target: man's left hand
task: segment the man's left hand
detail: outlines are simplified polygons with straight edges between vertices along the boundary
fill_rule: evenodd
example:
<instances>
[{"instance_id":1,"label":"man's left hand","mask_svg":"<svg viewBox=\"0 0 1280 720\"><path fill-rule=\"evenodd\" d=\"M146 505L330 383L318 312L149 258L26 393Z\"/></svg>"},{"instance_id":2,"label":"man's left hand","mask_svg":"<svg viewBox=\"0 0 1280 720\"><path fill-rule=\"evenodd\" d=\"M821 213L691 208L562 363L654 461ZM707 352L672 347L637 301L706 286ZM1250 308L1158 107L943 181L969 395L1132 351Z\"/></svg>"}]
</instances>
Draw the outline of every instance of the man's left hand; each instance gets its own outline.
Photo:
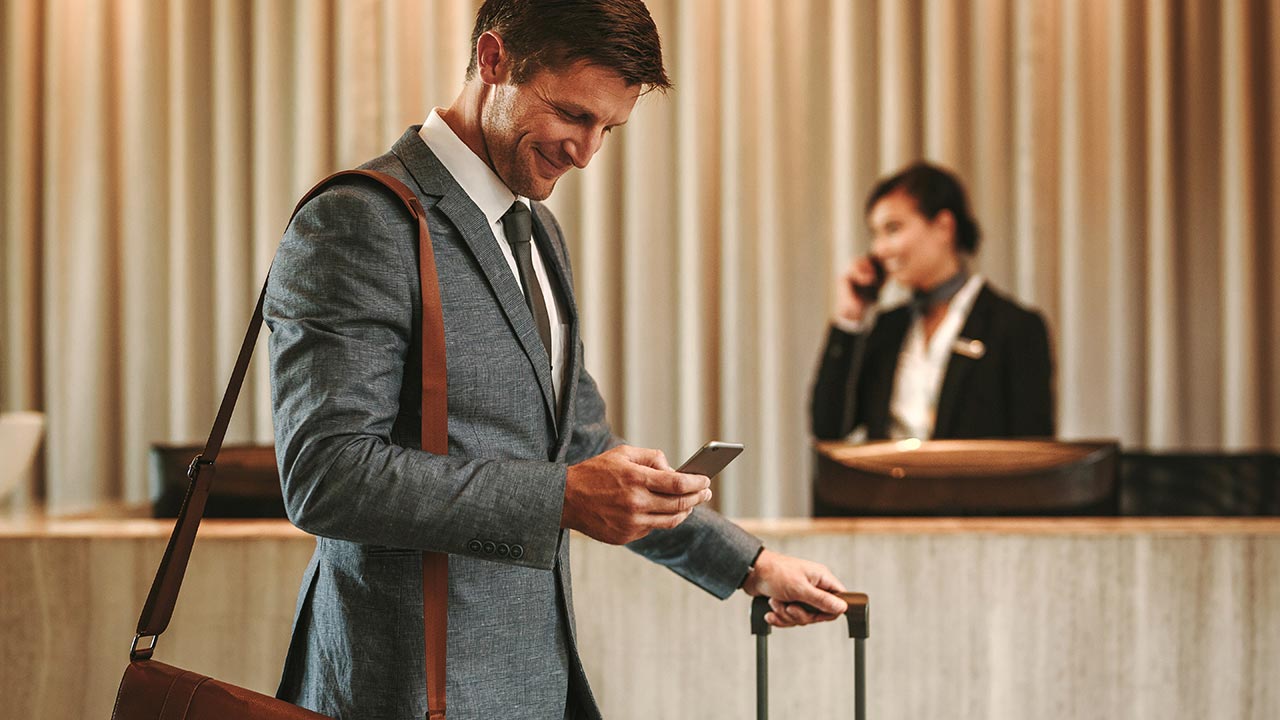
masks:
<instances>
[{"instance_id":1,"label":"man's left hand","mask_svg":"<svg viewBox=\"0 0 1280 720\"><path fill-rule=\"evenodd\" d=\"M847 604L833 593L846 591L846 587L824 565L764 549L757 558L753 569L741 588L751 596L770 596L771 611L765 615L766 622L776 627L789 627L833 620L846 612ZM818 612L807 610L803 605L807 605Z\"/></svg>"}]
</instances>

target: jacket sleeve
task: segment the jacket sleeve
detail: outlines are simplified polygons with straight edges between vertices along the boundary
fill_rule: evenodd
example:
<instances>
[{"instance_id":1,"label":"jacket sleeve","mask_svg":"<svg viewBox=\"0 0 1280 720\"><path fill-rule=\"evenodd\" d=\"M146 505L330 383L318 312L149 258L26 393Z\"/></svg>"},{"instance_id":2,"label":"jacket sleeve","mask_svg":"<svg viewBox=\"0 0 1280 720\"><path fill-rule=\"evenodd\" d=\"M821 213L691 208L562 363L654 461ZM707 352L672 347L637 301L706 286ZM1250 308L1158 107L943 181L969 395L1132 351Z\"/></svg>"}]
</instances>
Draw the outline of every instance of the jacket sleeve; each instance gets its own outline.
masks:
<instances>
[{"instance_id":1,"label":"jacket sleeve","mask_svg":"<svg viewBox=\"0 0 1280 720\"><path fill-rule=\"evenodd\" d=\"M1051 347L1045 322L1040 314L1028 311L1019 313L1021 319L1012 337L1017 350L1010 359L1007 376L1008 384L1006 395L1009 399L1007 427L1013 437L1039 437L1052 438L1055 434L1055 416L1053 386L1053 364Z\"/></svg>"},{"instance_id":2,"label":"jacket sleeve","mask_svg":"<svg viewBox=\"0 0 1280 720\"><path fill-rule=\"evenodd\" d=\"M700 506L678 527L654 532L627 545L629 549L650 560L665 566L713 595L722 599L732 595L745 578L748 569L762 546L760 540L713 510ZM605 405L592 378L584 369L579 378L576 399L574 436L571 441L569 460L571 464L585 460L622 443L622 439L612 434L605 418Z\"/></svg>"},{"instance_id":3,"label":"jacket sleeve","mask_svg":"<svg viewBox=\"0 0 1280 720\"><path fill-rule=\"evenodd\" d=\"M704 506L698 506L682 524L672 529L655 531L646 536L627 545L629 549L650 560L665 566L720 599L725 599L741 586L751 564L763 545L760 540L717 512Z\"/></svg>"},{"instance_id":4,"label":"jacket sleeve","mask_svg":"<svg viewBox=\"0 0 1280 720\"><path fill-rule=\"evenodd\" d=\"M622 438L614 435L606 419L605 403L593 378L583 365L578 377L575 393L574 425L567 455L568 464L572 465L589 459L623 443ZM578 352L582 354L582 343L578 339Z\"/></svg>"},{"instance_id":5,"label":"jacket sleeve","mask_svg":"<svg viewBox=\"0 0 1280 720\"><path fill-rule=\"evenodd\" d=\"M811 393L811 432L816 439L831 440L845 438L861 421L857 400L858 366L866 339L866 333L852 334L831 326Z\"/></svg>"},{"instance_id":6,"label":"jacket sleeve","mask_svg":"<svg viewBox=\"0 0 1280 720\"><path fill-rule=\"evenodd\" d=\"M269 341L273 416L284 501L291 522L309 533L362 543L484 557L475 539L491 539L521 550L499 561L547 569L553 567L559 535L566 467L557 463L439 456L392 442L392 429L400 413L403 378L418 319L416 225L394 198L363 183L333 187L308 203L289 225L271 271L263 314L272 332Z\"/></svg>"}]
</instances>

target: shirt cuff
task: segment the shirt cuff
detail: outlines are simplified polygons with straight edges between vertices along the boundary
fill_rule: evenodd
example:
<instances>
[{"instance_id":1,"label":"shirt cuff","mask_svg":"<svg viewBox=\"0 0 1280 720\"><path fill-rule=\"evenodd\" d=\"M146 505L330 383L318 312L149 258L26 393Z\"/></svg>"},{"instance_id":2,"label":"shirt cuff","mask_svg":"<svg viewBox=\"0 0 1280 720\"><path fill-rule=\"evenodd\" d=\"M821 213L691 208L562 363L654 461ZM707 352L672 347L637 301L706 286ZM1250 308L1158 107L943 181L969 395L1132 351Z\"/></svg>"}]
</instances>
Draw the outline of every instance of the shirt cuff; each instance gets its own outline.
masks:
<instances>
[{"instance_id":1,"label":"shirt cuff","mask_svg":"<svg viewBox=\"0 0 1280 720\"><path fill-rule=\"evenodd\" d=\"M860 320L855 321L839 316L834 316L831 321L831 325L845 333L852 335L864 333L874 324L878 311L873 307L867 309L863 316Z\"/></svg>"},{"instance_id":2,"label":"shirt cuff","mask_svg":"<svg viewBox=\"0 0 1280 720\"><path fill-rule=\"evenodd\" d=\"M738 584L738 588L742 589L747 581L755 570L756 563L765 549L765 548L762 544L755 554L751 562L741 580Z\"/></svg>"}]
</instances>

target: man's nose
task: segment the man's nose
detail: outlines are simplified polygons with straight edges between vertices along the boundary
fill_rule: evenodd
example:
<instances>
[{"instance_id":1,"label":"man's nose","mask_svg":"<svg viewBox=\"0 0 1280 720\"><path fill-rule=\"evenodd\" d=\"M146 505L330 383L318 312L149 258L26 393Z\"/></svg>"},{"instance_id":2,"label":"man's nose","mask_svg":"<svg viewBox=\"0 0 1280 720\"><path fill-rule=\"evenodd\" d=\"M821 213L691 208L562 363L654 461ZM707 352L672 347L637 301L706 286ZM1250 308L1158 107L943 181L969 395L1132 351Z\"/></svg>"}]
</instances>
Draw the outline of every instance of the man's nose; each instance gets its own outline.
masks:
<instances>
[{"instance_id":1,"label":"man's nose","mask_svg":"<svg viewBox=\"0 0 1280 720\"><path fill-rule=\"evenodd\" d=\"M586 168L589 162L602 145L604 136L603 130L588 129L578 137L566 143L566 151L575 167L582 169Z\"/></svg>"}]
</instances>

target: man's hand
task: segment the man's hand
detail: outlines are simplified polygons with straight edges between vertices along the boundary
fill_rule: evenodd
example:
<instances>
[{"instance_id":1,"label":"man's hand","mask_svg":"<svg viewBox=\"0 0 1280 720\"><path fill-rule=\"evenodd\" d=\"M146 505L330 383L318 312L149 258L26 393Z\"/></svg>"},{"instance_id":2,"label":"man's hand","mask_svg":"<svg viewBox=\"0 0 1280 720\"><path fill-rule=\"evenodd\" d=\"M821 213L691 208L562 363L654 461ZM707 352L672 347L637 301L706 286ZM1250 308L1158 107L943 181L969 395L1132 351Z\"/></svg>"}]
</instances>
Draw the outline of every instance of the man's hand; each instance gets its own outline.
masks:
<instances>
[{"instance_id":1,"label":"man's hand","mask_svg":"<svg viewBox=\"0 0 1280 720\"><path fill-rule=\"evenodd\" d=\"M706 476L675 473L661 451L625 446L620 446L568 468L561 526L578 530L597 540L612 544L624 544L646 536L655 529L674 528L684 521L696 506L711 500L710 481Z\"/></svg>"},{"instance_id":2,"label":"man's hand","mask_svg":"<svg viewBox=\"0 0 1280 720\"><path fill-rule=\"evenodd\" d=\"M837 618L847 610L847 604L833 593L846 591L843 585L824 565L764 549L757 558L754 568L743 584L743 590L751 596L770 596L771 611L765 615L766 622L776 627L787 627L829 621ZM820 611L816 613L804 609L800 602Z\"/></svg>"}]
</instances>

